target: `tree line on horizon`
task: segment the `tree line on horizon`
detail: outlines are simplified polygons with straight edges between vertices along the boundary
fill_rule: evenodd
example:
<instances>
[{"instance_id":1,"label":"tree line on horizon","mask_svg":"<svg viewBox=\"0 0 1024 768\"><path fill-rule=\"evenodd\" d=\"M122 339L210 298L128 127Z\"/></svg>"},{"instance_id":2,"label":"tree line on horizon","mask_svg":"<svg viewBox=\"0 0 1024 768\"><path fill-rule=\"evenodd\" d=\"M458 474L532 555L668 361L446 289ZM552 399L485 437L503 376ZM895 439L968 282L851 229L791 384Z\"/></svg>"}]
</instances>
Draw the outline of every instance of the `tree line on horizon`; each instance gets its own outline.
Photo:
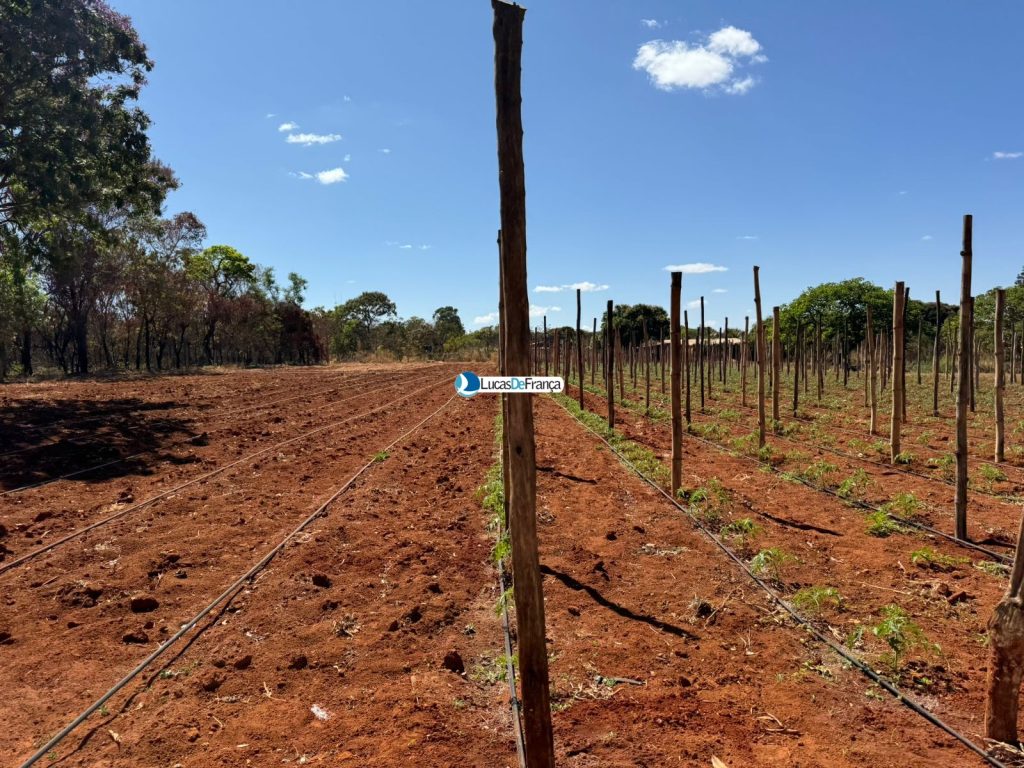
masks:
<instances>
[{"instance_id":1,"label":"tree line on horizon","mask_svg":"<svg viewBox=\"0 0 1024 768\"><path fill-rule=\"evenodd\" d=\"M271 268L258 265L229 244L204 247L208 232L196 212L164 215L164 200L179 184L171 168L153 156L147 131L151 120L136 103L153 63L129 18L112 10L103 0L0 0L0 359L0 380L13 373L28 376L40 369L56 369L66 374L87 374L97 369L157 371L215 364L308 364L349 357L382 354L397 358L459 353L491 355L497 333L485 330L467 335L454 307L440 307L430 321L420 318L398 319L394 303L382 292L368 292L331 309L302 307L308 282L293 271L282 286Z\"/></svg>"}]
</instances>

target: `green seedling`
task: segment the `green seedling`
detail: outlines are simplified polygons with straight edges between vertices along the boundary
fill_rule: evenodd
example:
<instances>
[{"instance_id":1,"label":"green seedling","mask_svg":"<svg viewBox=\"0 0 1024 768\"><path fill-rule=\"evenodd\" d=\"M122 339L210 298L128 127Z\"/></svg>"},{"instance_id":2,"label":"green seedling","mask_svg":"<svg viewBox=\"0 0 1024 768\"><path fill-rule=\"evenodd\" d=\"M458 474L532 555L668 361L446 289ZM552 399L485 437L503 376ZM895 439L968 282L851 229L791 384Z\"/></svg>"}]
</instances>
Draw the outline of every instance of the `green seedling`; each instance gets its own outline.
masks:
<instances>
[{"instance_id":1,"label":"green seedling","mask_svg":"<svg viewBox=\"0 0 1024 768\"><path fill-rule=\"evenodd\" d=\"M885 512L880 510L867 515L867 533L873 536L884 538L896 533L902 532L902 527Z\"/></svg>"},{"instance_id":2,"label":"green seedling","mask_svg":"<svg viewBox=\"0 0 1024 768\"><path fill-rule=\"evenodd\" d=\"M807 466L802 473L803 478L816 485L828 485L826 478L834 473L838 472L838 466L823 460L819 459Z\"/></svg>"},{"instance_id":3,"label":"green seedling","mask_svg":"<svg viewBox=\"0 0 1024 768\"><path fill-rule=\"evenodd\" d=\"M951 570L958 566L970 562L969 558L963 557L956 557L942 554L937 552L930 547L926 546L914 551L910 555L911 562L919 567L946 572Z\"/></svg>"},{"instance_id":4,"label":"green seedling","mask_svg":"<svg viewBox=\"0 0 1024 768\"><path fill-rule=\"evenodd\" d=\"M913 493L900 493L895 496L888 502L881 507L881 510L903 520L912 521L917 517L922 505Z\"/></svg>"},{"instance_id":5,"label":"green seedling","mask_svg":"<svg viewBox=\"0 0 1024 768\"><path fill-rule=\"evenodd\" d=\"M761 549L750 561L751 571L756 575L777 583L780 581L784 569L791 563L796 561L795 557L777 548Z\"/></svg>"},{"instance_id":6,"label":"green seedling","mask_svg":"<svg viewBox=\"0 0 1024 768\"><path fill-rule=\"evenodd\" d=\"M792 601L794 605L808 613L817 615L823 608L831 606L836 609L841 609L843 600L839 590L833 587L817 586L801 588L793 596Z\"/></svg>"},{"instance_id":7,"label":"green seedling","mask_svg":"<svg viewBox=\"0 0 1024 768\"><path fill-rule=\"evenodd\" d=\"M382 462L389 458L390 453L386 451L380 451L375 454L372 461L378 462Z\"/></svg>"},{"instance_id":8,"label":"green seedling","mask_svg":"<svg viewBox=\"0 0 1024 768\"><path fill-rule=\"evenodd\" d=\"M859 499L871 482L870 478L863 469L858 469L849 477L843 480L839 485L836 491L839 498L847 500L854 499Z\"/></svg>"},{"instance_id":9,"label":"green seedling","mask_svg":"<svg viewBox=\"0 0 1024 768\"><path fill-rule=\"evenodd\" d=\"M915 458L914 454L904 451L897 454L893 459L895 464L908 465L914 462Z\"/></svg>"},{"instance_id":10,"label":"green seedling","mask_svg":"<svg viewBox=\"0 0 1024 768\"><path fill-rule=\"evenodd\" d=\"M887 644L890 649L881 659L889 665L894 676L899 677L905 655L916 648L931 652L939 651L938 646L931 642L920 627L912 621L909 615L898 605L890 604L882 608L882 621L872 628L872 633Z\"/></svg>"}]
</instances>

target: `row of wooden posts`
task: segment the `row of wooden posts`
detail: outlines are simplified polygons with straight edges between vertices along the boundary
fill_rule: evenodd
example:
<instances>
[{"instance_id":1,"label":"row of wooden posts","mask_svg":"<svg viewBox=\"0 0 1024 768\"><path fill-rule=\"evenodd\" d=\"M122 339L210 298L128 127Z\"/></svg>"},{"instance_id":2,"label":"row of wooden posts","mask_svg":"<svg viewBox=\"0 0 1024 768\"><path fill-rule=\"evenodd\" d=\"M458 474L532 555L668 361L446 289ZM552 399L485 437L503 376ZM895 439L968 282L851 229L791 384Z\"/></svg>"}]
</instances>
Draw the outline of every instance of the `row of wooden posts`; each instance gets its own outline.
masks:
<instances>
[{"instance_id":1,"label":"row of wooden posts","mask_svg":"<svg viewBox=\"0 0 1024 768\"><path fill-rule=\"evenodd\" d=\"M536 471L532 397L502 395L502 465L505 494L505 529L511 541L521 694L519 700L524 738L520 761L529 768L554 768L543 594L536 533ZM523 7L494 0L495 77L500 195L499 276L500 373L524 376L539 365L537 347L531 338L526 263L525 173L522 148L521 65ZM986 736L997 741L1015 743L1019 693L1024 671L1024 609L1020 593L1024 577L1024 548L1018 547L1007 592L990 619L990 656L987 681ZM906 417L904 339L905 285L900 281L895 285L892 337L888 340L875 334L869 316L864 352L869 365L865 379L873 432L877 425L877 373L891 381L892 409L890 428L891 458L895 462L900 446L901 426ZM672 431L671 482L673 495L682 485L683 390L687 417L690 421L690 390L689 362L690 344L680 343L683 331L689 339L687 313L680 314L681 272L672 272L670 286L670 375ZM769 368L760 292L758 266L753 267L756 319L754 360L749 360L748 323L738 359L744 403L746 398L748 362L756 364L759 447L765 446L767 427L765 394ZM959 375L957 382L955 521L957 538L967 540L967 416L976 375ZM977 371L972 324L971 270L972 264L972 216L964 216L958 357L961 371ZM602 359L609 428L614 426L616 356L622 361L621 341L613 327L613 303L609 300ZM999 291L996 307L996 461L1003 459L1003 376L1002 314L1006 295ZM585 376L583 335L580 326L580 296L578 291L575 357L555 342L554 367L570 380L574 358L579 381L578 396L582 407ZM774 334L770 360L773 420L779 422L782 349L779 333ZM696 345L700 387L712 386L715 361L701 329L702 341ZM819 398L824 386L825 357L818 325L814 340L814 372ZM801 368L807 381L801 328L794 357L794 408L796 412ZM649 404L651 345L647 337L642 358ZM716 361L723 381L733 352L727 342ZM596 320L592 332L591 383L598 365ZM938 410L938 337L932 376ZM880 354L890 348L893 366L887 371ZM659 362L664 383L663 345L659 345ZM618 369L620 394L624 388L621 361ZM779 328L779 310L773 307L774 328ZM548 371L548 346L545 332L544 359ZM635 383L637 359L633 352L632 369ZM844 384L849 367L844 358ZM1024 518L1018 540L1024 536Z\"/></svg>"}]
</instances>

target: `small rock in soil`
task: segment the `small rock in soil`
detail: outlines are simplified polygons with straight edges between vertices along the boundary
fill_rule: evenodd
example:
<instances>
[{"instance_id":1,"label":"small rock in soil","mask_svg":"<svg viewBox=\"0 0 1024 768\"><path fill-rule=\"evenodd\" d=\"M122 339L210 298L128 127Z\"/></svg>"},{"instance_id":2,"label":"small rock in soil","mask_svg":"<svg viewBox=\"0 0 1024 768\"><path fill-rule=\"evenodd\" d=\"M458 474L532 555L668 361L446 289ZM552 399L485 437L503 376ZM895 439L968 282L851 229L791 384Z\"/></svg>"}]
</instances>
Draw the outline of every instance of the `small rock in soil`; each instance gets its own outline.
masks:
<instances>
[{"instance_id":1,"label":"small rock in soil","mask_svg":"<svg viewBox=\"0 0 1024 768\"><path fill-rule=\"evenodd\" d=\"M14 641L13 637L10 632L4 630L0 630L0 645L8 645L13 643Z\"/></svg>"},{"instance_id":2,"label":"small rock in soil","mask_svg":"<svg viewBox=\"0 0 1024 768\"><path fill-rule=\"evenodd\" d=\"M615 531L609 531L606 535L606 539L610 541L614 541L617 540L617 535Z\"/></svg>"},{"instance_id":3,"label":"small rock in soil","mask_svg":"<svg viewBox=\"0 0 1024 768\"><path fill-rule=\"evenodd\" d=\"M191 727L185 731L185 737L188 742L193 743L199 739L201 734L198 728L194 727Z\"/></svg>"},{"instance_id":4,"label":"small rock in soil","mask_svg":"<svg viewBox=\"0 0 1024 768\"><path fill-rule=\"evenodd\" d=\"M149 638L146 632L140 630L127 633L122 637L123 642L127 644L145 644L149 642Z\"/></svg>"},{"instance_id":5,"label":"small rock in soil","mask_svg":"<svg viewBox=\"0 0 1024 768\"><path fill-rule=\"evenodd\" d=\"M427 587L427 591L436 594L441 594L442 592L441 586L436 582L431 582Z\"/></svg>"},{"instance_id":6,"label":"small rock in soil","mask_svg":"<svg viewBox=\"0 0 1024 768\"><path fill-rule=\"evenodd\" d=\"M144 613L153 611L160 607L157 599L151 596L141 595L132 598L130 602L130 610L134 613Z\"/></svg>"},{"instance_id":7,"label":"small rock in soil","mask_svg":"<svg viewBox=\"0 0 1024 768\"><path fill-rule=\"evenodd\" d=\"M394 619L388 627L388 632L394 632L398 630L400 625L398 621Z\"/></svg>"},{"instance_id":8,"label":"small rock in soil","mask_svg":"<svg viewBox=\"0 0 1024 768\"><path fill-rule=\"evenodd\" d=\"M421 611L419 607L414 607L404 618L410 623L416 623L422 619L422 615Z\"/></svg>"},{"instance_id":9,"label":"small rock in soil","mask_svg":"<svg viewBox=\"0 0 1024 768\"><path fill-rule=\"evenodd\" d=\"M69 607L73 607L90 608L96 606L98 599L102 593L102 589L93 587L83 582L78 582L71 584L66 584L58 591L57 596L58 601Z\"/></svg>"},{"instance_id":10,"label":"small rock in soil","mask_svg":"<svg viewBox=\"0 0 1024 768\"><path fill-rule=\"evenodd\" d=\"M457 674L461 675L465 673L465 668L463 660L460 654L457 651L453 650L447 653L444 658L442 664L443 668L451 671Z\"/></svg>"},{"instance_id":11,"label":"small rock in soil","mask_svg":"<svg viewBox=\"0 0 1024 768\"><path fill-rule=\"evenodd\" d=\"M247 654L243 656L236 660L233 664L234 668L238 670L243 670L247 669L251 666L252 660L252 656Z\"/></svg>"},{"instance_id":12,"label":"small rock in soil","mask_svg":"<svg viewBox=\"0 0 1024 768\"><path fill-rule=\"evenodd\" d=\"M202 690L208 692L214 692L220 688L224 681L223 675L211 671L199 679L199 685Z\"/></svg>"},{"instance_id":13,"label":"small rock in soil","mask_svg":"<svg viewBox=\"0 0 1024 768\"><path fill-rule=\"evenodd\" d=\"M969 600L971 597L966 591L960 590L948 596L947 601L952 605Z\"/></svg>"},{"instance_id":14,"label":"small rock in soil","mask_svg":"<svg viewBox=\"0 0 1024 768\"><path fill-rule=\"evenodd\" d=\"M312 578L312 583L316 586L322 588L328 588L332 586L332 582L330 578L323 574L315 574Z\"/></svg>"},{"instance_id":15,"label":"small rock in soil","mask_svg":"<svg viewBox=\"0 0 1024 768\"><path fill-rule=\"evenodd\" d=\"M308 667L308 658L304 655L297 655L290 660L289 669L296 670L301 670Z\"/></svg>"}]
</instances>

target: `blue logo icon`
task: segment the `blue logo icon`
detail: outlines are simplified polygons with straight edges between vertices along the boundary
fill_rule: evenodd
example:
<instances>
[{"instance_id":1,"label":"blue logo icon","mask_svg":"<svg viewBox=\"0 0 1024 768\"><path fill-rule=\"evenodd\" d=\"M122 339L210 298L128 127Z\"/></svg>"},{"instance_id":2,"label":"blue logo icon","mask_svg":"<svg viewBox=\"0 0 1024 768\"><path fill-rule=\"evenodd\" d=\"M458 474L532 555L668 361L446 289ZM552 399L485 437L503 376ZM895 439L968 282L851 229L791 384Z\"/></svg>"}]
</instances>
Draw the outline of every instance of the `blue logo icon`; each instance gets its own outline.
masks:
<instances>
[{"instance_id":1,"label":"blue logo icon","mask_svg":"<svg viewBox=\"0 0 1024 768\"><path fill-rule=\"evenodd\" d=\"M473 396L479 392L481 384L480 379L475 373L467 371L457 375L455 382L455 388L458 394L463 397L468 398Z\"/></svg>"}]
</instances>

